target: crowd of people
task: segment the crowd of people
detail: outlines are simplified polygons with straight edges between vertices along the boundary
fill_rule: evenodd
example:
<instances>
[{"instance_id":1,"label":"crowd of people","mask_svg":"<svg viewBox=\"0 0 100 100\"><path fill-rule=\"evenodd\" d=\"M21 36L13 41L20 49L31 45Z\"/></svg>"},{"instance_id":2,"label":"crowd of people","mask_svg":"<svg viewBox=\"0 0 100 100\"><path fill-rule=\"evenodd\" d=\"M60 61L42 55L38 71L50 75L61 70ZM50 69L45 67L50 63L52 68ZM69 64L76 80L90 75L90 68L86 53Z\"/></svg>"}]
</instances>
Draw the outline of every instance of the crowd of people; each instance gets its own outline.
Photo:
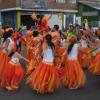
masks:
<instances>
[{"instance_id":1,"label":"crowd of people","mask_svg":"<svg viewBox=\"0 0 100 100\"><path fill-rule=\"evenodd\" d=\"M86 82L86 76L83 68L87 68L93 75L100 75L100 27L99 29L95 31L91 31L91 29L86 29L85 27L81 30L79 30L77 26L70 25L68 28L63 31L59 30L59 25L54 25L54 27L52 28L48 27L48 19L47 17L43 17L39 20L35 14L33 14L32 17L35 22L36 20L36 24L34 27L30 26L27 26L27 31L22 32L22 28L19 29L19 30L8 27L7 27L0 29L0 87L9 91L16 91L20 86L23 81L26 81L27 84L39 93L43 94L47 93L51 93L60 88L64 86L69 89L77 89L82 88L85 86ZM21 59L25 60L26 64L26 65L25 69L20 63L20 59ZM24 57L20 54L25 50L26 52L25 57Z\"/></svg>"}]
</instances>

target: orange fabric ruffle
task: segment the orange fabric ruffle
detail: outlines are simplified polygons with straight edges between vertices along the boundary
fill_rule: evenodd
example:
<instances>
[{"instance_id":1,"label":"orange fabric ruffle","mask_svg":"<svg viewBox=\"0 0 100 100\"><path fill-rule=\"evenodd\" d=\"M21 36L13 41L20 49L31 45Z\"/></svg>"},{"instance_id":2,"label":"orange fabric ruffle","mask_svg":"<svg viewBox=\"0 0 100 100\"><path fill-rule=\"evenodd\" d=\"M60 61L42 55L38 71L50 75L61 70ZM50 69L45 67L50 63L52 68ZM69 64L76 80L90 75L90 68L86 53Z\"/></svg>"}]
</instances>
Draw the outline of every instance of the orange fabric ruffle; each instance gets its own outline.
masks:
<instances>
[{"instance_id":1,"label":"orange fabric ruffle","mask_svg":"<svg viewBox=\"0 0 100 100\"><path fill-rule=\"evenodd\" d=\"M14 63L11 61L6 64L2 74L1 85L2 87L11 86L19 86L19 85L22 81L24 77L25 72L21 66L20 63Z\"/></svg>"},{"instance_id":2,"label":"orange fabric ruffle","mask_svg":"<svg viewBox=\"0 0 100 100\"><path fill-rule=\"evenodd\" d=\"M54 90L59 88L60 84L60 83L56 69L53 64L45 63L46 62L41 62L37 68L36 66L36 68L32 74L31 74L29 79L28 79L27 83L30 84L33 89L40 93L50 93L54 91Z\"/></svg>"},{"instance_id":3,"label":"orange fabric ruffle","mask_svg":"<svg viewBox=\"0 0 100 100\"><path fill-rule=\"evenodd\" d=\"M84 52L79 51L78 56L79 63L83 66L81 67L88 66L89 67L92 62L93 58L92 54L91 53L89 54L88 55L83 53ZM88 53L90 51L89 48L83 48L83 51Z\"/></svg>"},{"instance_id":4,"label":"orange fabric ruffle","mask_svg":"<svg viewBox=\"0 0 100 100\"><path fill-rule=\"evenodd\" d=\"M31 74L41 62L42 61L41 57L36 57L31 59L29 64L27 68L27 74Z\"/></svg>"},{"instance_id":5,"label":"orange fabric ruffle","mask_svg":"<svg viewBox=\"0 0 100 100\"><path fill-rule=\"evenodd\" d=\"M26 60L27 58L30 62L32 58L33 50L30 49L26 49ZM27 65L28 67L28 62Z\"/></svg>"},{"instance_id":6,"label":"orange fabric ruffle","mask_svg":"<svg viewBox=\"0 0 100 100\"><path fill-rule=\"evenodd\" d=\"M91 66L89 68L90 72L95 75L100 75L100 52L98 53L97 54L95 58L91 64Z\"/></svg>"},{"instance_id":7,"label":"orange fabric ruffle","mask_svg":"<svg viewBox=\"0 0 100 100\"><path fill-rule=\"evenodd\" d=\"M1 81L2 73L2 72L4 68L6 63L8 63L9 60L7 52L3 50L0 50L0 79Z\"/></svg>"},{"instance_id":8,"label":"orange fabric ruffle","mask_svg":"<svg viewBox=\"0 0 100 100\"><path fill-rule=\"evenodd\" d=\"M33 58L34 60L34 57L32 56L36 55L37 58L35 59L35 63L37 59L38 58L41 56L41 41L40 36L38 37L33 38L30 44L28 46L27 44L26 57L30 62ZM28 63L27 66L29 66ZM39 57L38 57L38 56L39 56Z\"/></svg>"},{"instance_id":9,"label":"orange fabric ruffle","mask_svg":"<svg viewBox=\"0 0 100 100\"><path fill-rule=\"evenodd\" d=\"M63 85L66 78L65 77L65 67L56 67L58 73L59 79L61 84Z\"/></svg>"},{"instance_id":10,"label":"orange fabric ruffle","mask_svg":"<svg viewBox=\"0 0 100 100\"><path fill-rule=\"evenodd\" d=\"M68 86L69 89L74 88L80 88L84 86L86 81L86 77L78 61L72 60L67 59L67 61L65 69L65 75L67 83L66 86Z\"/></svg>"},{"instance_id":11,"label":"orange fabric ruffle","mask_svg":"<svg viewBox=\"0 0 100 100\"><path fill-rule=\"evenodd\" d=\"M66 55L64 56L59 56L55 57L55 62L54 62L56 66L60 66L62 62L64 65L66 61ZM56 53L59 55L61 55L65 52L66 48L64 47L59 47L56 49Z\"/></svg>"}]
</instances>

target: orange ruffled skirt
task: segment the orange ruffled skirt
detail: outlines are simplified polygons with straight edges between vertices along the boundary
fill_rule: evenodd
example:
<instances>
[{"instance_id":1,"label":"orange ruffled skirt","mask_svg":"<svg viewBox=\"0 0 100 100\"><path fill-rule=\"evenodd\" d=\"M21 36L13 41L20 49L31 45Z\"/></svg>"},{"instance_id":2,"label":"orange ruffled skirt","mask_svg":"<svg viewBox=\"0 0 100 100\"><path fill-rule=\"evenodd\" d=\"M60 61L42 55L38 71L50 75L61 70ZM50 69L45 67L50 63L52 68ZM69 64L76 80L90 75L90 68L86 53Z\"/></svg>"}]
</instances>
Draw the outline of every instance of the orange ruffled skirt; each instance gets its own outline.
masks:
<instances>
[{"instance_id":1,"label":"orange ruffled skirt","mask_svg":"<svg viewBox=\"0 0 100 100\"><path fill-rule=\"evenodd\" d=\"M30 61L29 65L28 65L26 74L29 75L33 72L40 63L42 61L41 57L36 57L38 58L32 58Z\"/></svg>"},{"instance_id":2,"label":"orange ruffled skirt","mask_svg":"<svg viewBox=\"0 0 100 100\"><path fill-rule=\"evenodd\" d=\"M66 83L67 81L66 86L68 86L69 90L70 89L76 88L74 89L79 88L80 88L84 86L86 81L86 77L84 72L83 72L82 68L79 63L78 61L72 60L67 59L66 68L65 66L65 71Z\"/></svg>"},{"instance_id":3,"label":"orange ruffled skirt","mask_svg":"<svg viewBox=\"0 0 100 100\"><path fill-rule=\"evenodd\" d=\"M83 67L87 67L85 66L89 67L91 63L93 58L91 53L89 54L88 55L83 53L83 52L79 51L78 58L79 62L82 66ZM89 48L83 48L83 51L85 52L89 52Z\"/></svg>"},{"instance_id":4,"label":"orange ruffled skirt","mask_svg":"<svg viewBox=\"0 0 100 100\"><path fill-rule=\"evenodd\" d=\"M52 63L41 62L37 68L36 66L36 68L33 73L32 73L27 81L28 85L29 83L31 87L35 90L40 93L44 93L42 94L47 93L51 93L55 90L59 88L60 84L60 83L57 71L56 70L56 69Z\"/></svg>"},{"instance_id":5,"label":"orange ruffled skirt","mask_svg":"<svg viewBox=\"0 0 100 100\"><path fill-rule=\"evenodd\" d=\"M65 77L65 67L58 67L56 68L57 70L60 82L63 86L64 83L66 78Z\"/></svg>"},{"instance_id":6,"label":"orange ruffled skirt","mask_svg":"<svg viewBox=\"0 0 100 100\"><path fill-rule=\"evenodd\" d=\"M1 84L2 87L11 86L11 87L16 86L18 87L19 85L22 81L24 77L25 73L25 72L21 65L19 64L21 63L15 63L11 61L9 61L5 66L4 70L3 70Z\"/></svg>"},{"instance_id":7,"label":"orange ruffled skirt","mask_svg":"<svg viewBox=\"0 0 100 100\"><path fill-rule=\"evenodd\" d=\"M62 62L64 65L66 60L66 55L64 56L59 56L55 58L55 62L54 62L56 66L60 66ZM56 53L59 55L61 55L65 52L66 48L64 47L59 47L58 49L57 47Z\"/></svg>"},{"instance_id":8,"label":"orange ruffled skirt","mask_svg":"<svg viewBox=\"0 0 100 100\"><path fill-rule=\"evenodd\" d=\"M7 51L1 50L0 51L0 80L1 82L2 72L6 63L8 63L9 60L8 55L6 52Z\"/></svg>"},{"instance_id":9,"label":"orange ruffled skirt","mask_svg":"<svg viewBox=\"0 0 100 100\"><path fill-rule=\"evenodd\" d=\"M98 53L97 54L92 63L91 62L91 66L89 68L90 72L95 75L100 75L100 52Z\"/></svg>"}]
</instances>

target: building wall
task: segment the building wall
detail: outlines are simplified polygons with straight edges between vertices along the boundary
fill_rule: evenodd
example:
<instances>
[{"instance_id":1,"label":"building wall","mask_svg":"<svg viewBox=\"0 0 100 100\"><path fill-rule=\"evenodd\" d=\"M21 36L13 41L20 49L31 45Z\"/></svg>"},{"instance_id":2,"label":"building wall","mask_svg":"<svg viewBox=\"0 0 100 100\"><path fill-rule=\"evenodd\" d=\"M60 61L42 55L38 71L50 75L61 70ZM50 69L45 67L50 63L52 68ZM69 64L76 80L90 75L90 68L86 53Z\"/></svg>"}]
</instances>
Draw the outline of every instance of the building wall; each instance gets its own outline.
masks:
<instances>
[{"instance_id":1,"label":"building wall","mask_svg":"<svg viewBox=\"0 0 100 100\"><path fill-rule=\"evenodd\" d=\"M16 1L18 0L1 0L0 7L2 9L13 8L17 6L17 5Z\"/></svg>"},{"instance_id":2,"label":"building wall","mask_svg":"<svg viewBox=\"0 0 100 100\"><path fill-rule=\"evenodd\" d=\"M59 9L63 11L64 10L68 10L68 13L64 14L65 13L56 13L54 10L53 13L52 19L49 21L49 25L52 26L55 24L58 24L60 26L60 30L61 29L67 25L71 23L72 25L73 21L73 14L70 13L70 10L76 10L77 6L76 8L76 0L65 0L66 2L70 2L68 3L56 3L55 0L43 0L46 1L48 4L48 9ZM2 12L2 24L3 26L11 24L10 25L10 26L17 27L19 27L21 25L20 21L21 21L20 17L23 11L18 11L20 12L16 11L12 11L14 12L10 11L11 12L6 11L7 12ZM20 5L21 1L20 3L21 0L3 0L2 5L1 3L2 7L3 8L5 9L17 7L21 7L21 3ZM51 12L52 14L52 12L47 11L45 12L39 12L41 15L41 13L50 15ZM31 10L30 8L30 11L25 11L25 13L27 13L31 11L31 15L33 10L33 9ZM8 19L7 17L8 15ZM71 3L72 2L74 3ZM23 9L24 11L24 8Z\"/></svg>"},{"instance_id":3,"label":"building wall","mask_svg":"<svg viewBox=\"0 0 100 100\"><path fill-rule=\"evenodd\" d=\"M96 27L99 26L99 21L100 21L100 11L96 9L94 9L95 8L90 7L83 4L80 4L78 5L78 13L77 13L77 17L81 17L81 21L83 23L84 22L84 19L87 19L90 25L91 24L93 27ZM92 15L91 12L97 12L98 14L97 15ZM87 13L87 15L83 15L83 13ZM90 14L89 14L90 13ZM91 15L90 15L91 14Z\"/></svg>"},{"instance_id":4,"label":"building wall","mask_svg":"<svg viewBox=\"0 0 100 100\"><path fill-rule=\"evenodd\" d=\"M54 13L49 21L49 25L51 28L56 24L58 24L61 30L69 26L69 24L75 24L75 13ZM46 15L50 16L50 14L48 14Z\"/></svg>"},{"instance_id":5,"label":"building wall","mask_svg":"<svg viewBox=\"0 0 100 100\"><path fill-rule=\"evenodd\" d=\"M61 14L62 15L57 14L53 14L50 20L49 21L49 25L52 29L54 25L57 24L58 24L61 30L63 27L63 16L65 15ZM50 15L49 14L49 16L50 16Z\"/></svg>"}]
</instances>

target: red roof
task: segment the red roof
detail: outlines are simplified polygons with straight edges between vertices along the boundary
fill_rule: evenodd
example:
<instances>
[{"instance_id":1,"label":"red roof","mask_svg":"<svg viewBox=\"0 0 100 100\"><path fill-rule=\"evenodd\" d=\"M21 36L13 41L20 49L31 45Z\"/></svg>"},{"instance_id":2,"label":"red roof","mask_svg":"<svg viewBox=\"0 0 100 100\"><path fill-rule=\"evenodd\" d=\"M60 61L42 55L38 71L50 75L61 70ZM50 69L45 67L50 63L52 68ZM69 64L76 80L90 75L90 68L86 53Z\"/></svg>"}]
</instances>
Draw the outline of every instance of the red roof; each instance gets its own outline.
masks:
<instances>
[{"instance_id":1,"label":"red roof","mask_svg":"<svg viewBox=\"0 0 100 100\"><path fill-rule=\"evenodd\" d=\"M0 4L0 8L3 9L9 8L13 8L17 6L16 0L4 0L6 1L2 1Z\"/></svg>"},{"instance_id":2,"label":"red roof","mask_svg":"<svg viewBox=\"0 0 100 100\"><path fill-rule=\"evenodd\" d=\"M76 10L77 8L77 4L69 3L63 4L65 3L49 3L48 6L48 8L53 9L58 9L71 10Z\"/></svg>"},{"instance_id":3,"label":"red roof","mask_svg":"<svg viewBox=\"0 0 100 100\"><path fill-rule=\"evenodd\" d=\"M45 0L47 3L49 9L57 9L70 10L76 10L77 8L77 4L75 3L57 3L53 2L56 0ZM0 8L2 9L13 8L17 7L20 3L20 0L6 0L1 3L0 4Z\"/></svg>"}]
</instances>

